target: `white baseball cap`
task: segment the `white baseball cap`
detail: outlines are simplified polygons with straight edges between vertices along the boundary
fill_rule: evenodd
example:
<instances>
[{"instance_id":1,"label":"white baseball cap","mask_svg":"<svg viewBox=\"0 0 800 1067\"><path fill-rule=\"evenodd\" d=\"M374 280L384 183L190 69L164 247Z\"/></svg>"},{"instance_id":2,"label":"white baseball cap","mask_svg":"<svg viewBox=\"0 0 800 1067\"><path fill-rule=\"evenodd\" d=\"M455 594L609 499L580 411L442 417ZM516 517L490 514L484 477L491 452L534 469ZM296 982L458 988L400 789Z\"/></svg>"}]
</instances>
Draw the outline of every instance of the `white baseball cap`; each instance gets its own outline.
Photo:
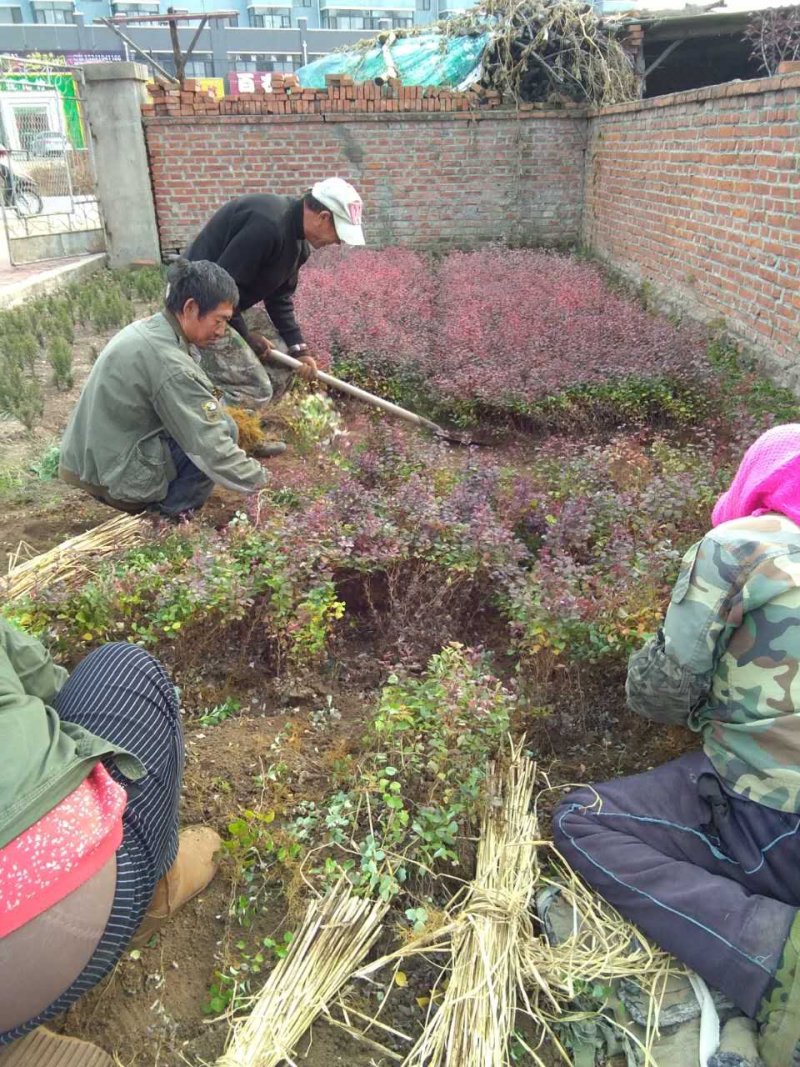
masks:
<instances>
[{"instance_id":1,"label":"white baseball cap","mask_svg":"<svg viewBox=\"0 0 800 1067\"><path fill-rule=\"evenodd\" d=\"M337 236L345 244L362 246L366 244L361 223L363 204L361 197L351 184L339 177L331 177L317 182L311 189L312 196L331 211Z\"/></svg>"}]
</instances>

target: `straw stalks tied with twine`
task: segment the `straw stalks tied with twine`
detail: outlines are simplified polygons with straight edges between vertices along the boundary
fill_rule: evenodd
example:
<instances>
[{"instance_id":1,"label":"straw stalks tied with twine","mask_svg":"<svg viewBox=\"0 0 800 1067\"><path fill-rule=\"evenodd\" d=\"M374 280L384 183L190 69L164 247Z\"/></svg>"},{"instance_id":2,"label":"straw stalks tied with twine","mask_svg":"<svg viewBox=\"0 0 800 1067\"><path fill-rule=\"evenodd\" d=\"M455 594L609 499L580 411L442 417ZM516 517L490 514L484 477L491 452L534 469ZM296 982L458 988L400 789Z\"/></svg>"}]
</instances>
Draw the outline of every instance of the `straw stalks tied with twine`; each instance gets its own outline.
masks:
<instances>
[{"instance_id":1,"label":"straw stalks tied with twine","mask_svg":"<svg viewBox=\"0 0 800 1067\"><path fill-rule=\"evenodd\" d=\"M26 546L22 545L10 557L6 578L0 578L0 593L7 601L29 596L57 582L69 588L76 588L86 581L99 561L140 542L144 528L140 518L129 515L120 515L80 535L66 540L50 550L20 562Z\"/></svg>"},{"instance_id":2,"label":"straw stalks tied with twine","mask_svg":"<svg viewBox=\"0 0 800 1067\"><path fill-rule=\"evenodd\" d=\"M313 901L307 911L304 921L285 958L278 963L260 993L254 998L248 1017L235 1025L227 1051L217 1062L216 1067L274 1067L285 1062L294 1067L294 1047L316 1018L327 1006L365 958L381 932L381 923L388 907L386 902L355 898L348 883L341 881L322 899Z\"/></svg>"},{"instance_id":3,"label":"straw stalks tied with twine","mask_svg":"<svg viewBox=\"0 0 800 1067\"><path fill-rule=\"evenodd\" d=\"M391 963L396 967L407 957L446 955L437 985L449 977L437 1011L432 997L425 1030L404 1061L405 1067L444 1067L447 1063L467 1067L503 1067L511 1064L509 1045L518 1009L529 1015L539 1029L541 1043L547 1035L567 1065L573 1062L554 1030L554 1024L580 1020L587 1016L575 1012L573 1000L583 983L608 983L620 977L636 977L657 1005L675 960L653 947L611 907L595 897L558 856L552 843L541 838L533 795L536 771L534 763L522 756L521 743L513 747L510 764L503 775L495 764L489 768L487 803L478 850L475 879L450 902L447 921L430 934L423 933L411 943L361 969L355 977L365 978ZM559 944L552 944L534 928L530 910L536 891L557 884L575 915L573 935ZM649 1051L656 1034L655 1011L644 1042L629 1032L630 1040L641 1047L646 1065L654 1063ZM546 874L538 850L547 849L556 863L556 875ZM545 1067L535 1048L524 1046L534 1062Z\"/></svg>"}]
</instances>

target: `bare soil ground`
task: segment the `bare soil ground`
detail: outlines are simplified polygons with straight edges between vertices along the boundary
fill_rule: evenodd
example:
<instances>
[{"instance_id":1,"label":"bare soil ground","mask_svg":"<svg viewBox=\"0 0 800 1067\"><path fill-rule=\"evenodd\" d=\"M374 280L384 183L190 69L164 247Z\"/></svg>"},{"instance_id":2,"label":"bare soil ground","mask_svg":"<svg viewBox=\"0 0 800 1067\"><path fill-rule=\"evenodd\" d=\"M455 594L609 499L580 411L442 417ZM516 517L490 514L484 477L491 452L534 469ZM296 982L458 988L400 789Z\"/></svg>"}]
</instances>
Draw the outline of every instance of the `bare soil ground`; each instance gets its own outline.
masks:
<instances>
[{"instance_id":1,"label":"bare soil ground","mask_svg":"<svg viewBox=\"0 0 800 1067\"><path fill-rule=\"evenodd\" d=\"M388 672L389 654L379 628L364 617L322 670L299 678L274 678L262 663L244 659L234 642L217 650L216 659L177 679L183 690L186 719L187 763L184 785L183 822L208 822L224 834L228 822L245 808L258 809L264 798L258 779L271 759L270 748L280 732L285 740L281 756L292 768L289 802L323 795L332 758L349 751ZM233 889L231 865L225 865L213 885L166 926L154 945L133 956L127 953L105 981L55 1024L65 1032L91 1039L114 1055L123 1067L178 1067L213 1063L223 1049L228 1024L204 1014L209 988L227 942L242 935L227 915ZM609 677L580 692L571 689L574 680L565 675L563 709L516 724L527 732L527 742L553 783L599 780L649 768L682 752L686 735L654 727L623 712L622 676ZM112 512L55 481L43 482L30 476L0 489L0 550L12 554L21 542L39 552L112 516ZM74 390L60 394L48 385L44 428L29 436L14 422L0 423L0 472L27 467L60 434L90 367L90 346L100 340L86 335L78 339ZM314 1067L348 1064L352 1067L387 1067L392 1060L328 1023L319 1022L298 1051L297 1062ZM410 973L410 987L390 997L386 1019L401 1032L416 1033L425 1013L415 1000L427 994L430 975ZM297 895L291 886L275 886L274 898L247 937L275 936L297 919ZM499 672L512 670L504 645L504 627L489 613L477 614L469 639L495 650ZM197 712L231 696L241 701L241 711L216 727L200 727ZM498 443L493 459L521 468L536 443L522 437ZM239 501L232 494L216 493L198 521L218 526L232 515ZM307 468L308 460L288 453L269 464L275 483L290 485L299 465ZM313 728L310 715L330 697L343 716L322 733ZM359 991L365 1005L376 1011L386 990L377 984ZM363 431L364 415L358 408L346 409L351 434ZM453 463L465 462L453 449Z\"/></svg>"}]
</instances>

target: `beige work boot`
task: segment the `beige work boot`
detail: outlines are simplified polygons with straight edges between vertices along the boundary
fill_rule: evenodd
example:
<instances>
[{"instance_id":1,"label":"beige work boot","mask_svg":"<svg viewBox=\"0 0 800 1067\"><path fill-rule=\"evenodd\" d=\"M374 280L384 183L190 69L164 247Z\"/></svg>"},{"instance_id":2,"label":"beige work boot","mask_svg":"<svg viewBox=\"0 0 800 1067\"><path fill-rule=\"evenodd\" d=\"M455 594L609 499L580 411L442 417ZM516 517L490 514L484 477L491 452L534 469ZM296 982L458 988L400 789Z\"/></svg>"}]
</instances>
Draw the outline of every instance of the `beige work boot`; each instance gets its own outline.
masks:
<instances>
[{"instance_id":1,"label":"beige work boot","mask_svg":"<svg viewBox=\"0 0 800 1067\"><path fill-rule=\"evenodd\" d=\"M131 947L140 947L146 944L163 923L174 915L181 906L204 890L214 878L218 868L216 854L220 851L222 843L218 834L210 827L199 825L187 828L180 833L178 854L175 861L165 876L158 882L151 902L142 924L130 943Z\"/></svg>"},{"instance_id":2,"label":"beige work boot","mask_svg":"<svg viewBox=\"0 0 800 1067\"><path fill-rule=\"evenodd\" d=\"M40 1026L26 1037L5 1048L0 1049L0 1064L4 1067L114 1067L114 1062L111 1056L97 1046L79 1039L56 1034Z\"/></svg>"}]
</instances>

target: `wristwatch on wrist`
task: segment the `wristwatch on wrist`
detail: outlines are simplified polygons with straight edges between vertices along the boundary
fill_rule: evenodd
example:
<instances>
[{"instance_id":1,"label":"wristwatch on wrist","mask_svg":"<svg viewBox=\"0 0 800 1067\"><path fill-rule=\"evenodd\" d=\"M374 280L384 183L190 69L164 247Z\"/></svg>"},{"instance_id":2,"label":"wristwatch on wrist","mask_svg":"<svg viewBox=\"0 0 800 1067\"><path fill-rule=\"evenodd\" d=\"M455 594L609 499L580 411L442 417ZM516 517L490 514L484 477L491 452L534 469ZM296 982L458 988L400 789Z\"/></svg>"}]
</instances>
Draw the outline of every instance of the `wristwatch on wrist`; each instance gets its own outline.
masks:
<instances>
[{"instance_id":1,"label":"wristwatch on wrist","mask_svg":"<svg viewBox=\"0 0 800 1067\"><path fill-rule=\"evenodd\" d=\"M308 349L308 345L305 343L299 343L289 347L289 353L295 356L295 357L300 356L306 353Z\"/></svg>"}]
</instances>

